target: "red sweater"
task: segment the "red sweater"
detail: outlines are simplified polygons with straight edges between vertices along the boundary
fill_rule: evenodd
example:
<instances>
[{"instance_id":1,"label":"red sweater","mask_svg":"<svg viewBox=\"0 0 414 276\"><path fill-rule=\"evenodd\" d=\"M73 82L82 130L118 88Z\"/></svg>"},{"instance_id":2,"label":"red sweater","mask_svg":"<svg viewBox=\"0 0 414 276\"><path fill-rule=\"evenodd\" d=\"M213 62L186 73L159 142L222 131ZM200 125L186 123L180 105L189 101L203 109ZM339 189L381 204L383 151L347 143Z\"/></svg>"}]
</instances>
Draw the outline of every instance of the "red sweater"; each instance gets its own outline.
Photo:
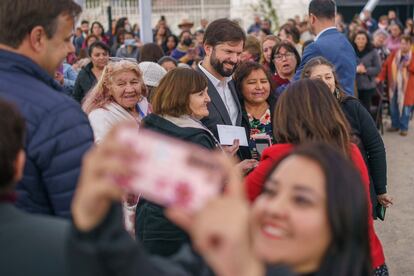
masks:
<instances>
[{"instance_id":1,"label":"red sweater","mask_svg":"<svg viewBox=\"0 0 414 276\"><path fill-rule=\"evenodd\" d=\"M266 177L273 165L279 160L290 153L293 149L294 145L290 144L276 144L264 150L260 163L246 178L246 187L249 200L252 201L260 194ZM360 172L367 195L369 206L369 219L368 223L369 228L370 248L373 268L377 268L385 263L385 260L381 243L378 238L375 232L371 210L372 212L369 189L369 180L368 171L362 156L358 148L355 144L352 144L351 151L351 157L355 165Z\"/></svg>"}]
</instances>

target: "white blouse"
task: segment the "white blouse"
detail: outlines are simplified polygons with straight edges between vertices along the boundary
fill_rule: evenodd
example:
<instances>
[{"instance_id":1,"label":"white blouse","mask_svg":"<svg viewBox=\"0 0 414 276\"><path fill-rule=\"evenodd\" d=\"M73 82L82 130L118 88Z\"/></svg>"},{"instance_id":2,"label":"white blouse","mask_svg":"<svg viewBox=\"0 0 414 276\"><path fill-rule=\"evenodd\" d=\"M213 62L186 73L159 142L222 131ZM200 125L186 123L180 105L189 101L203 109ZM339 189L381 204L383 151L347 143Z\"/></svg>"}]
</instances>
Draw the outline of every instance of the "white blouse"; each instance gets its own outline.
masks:
<instances>
[{"instance_id":1,"label":"white blouse","mask_svg":"<svg viewBox=\"0 0 414 276\"><path fill-rule=\"evenodd\" d=\"M101 108L96 109L89 113L88 118L90 122L91 126L93 130L95 143L99 143L113 127L119 123L127 121L132 121L139 123L147 114L149 105L147 99L143 98L138 104L140 111L139 118L137 119L133 116L126 110L117 103L113 102Z\"/></svg>"}]
</instances>

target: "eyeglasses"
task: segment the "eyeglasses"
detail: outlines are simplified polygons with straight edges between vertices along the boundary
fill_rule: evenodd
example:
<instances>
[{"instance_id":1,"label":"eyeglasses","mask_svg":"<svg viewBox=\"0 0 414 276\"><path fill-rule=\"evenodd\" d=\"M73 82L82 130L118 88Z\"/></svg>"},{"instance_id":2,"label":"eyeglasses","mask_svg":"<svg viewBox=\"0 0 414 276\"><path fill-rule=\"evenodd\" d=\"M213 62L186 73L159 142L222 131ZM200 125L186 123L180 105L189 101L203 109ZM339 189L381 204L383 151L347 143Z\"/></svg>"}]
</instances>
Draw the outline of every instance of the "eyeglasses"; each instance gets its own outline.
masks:
<instances>
[{"instance_id":1,"label":"eyeglasses","mask_svg":"<svg viewBox=\"0 0 414 276\"><path fill-rule=\"evenodd\" d=\"M294 56L294 54L290 52L288 52L284 54L278 54L274 56L274 59L277 60L283 60L283 58L290 59L288 58L293 58Z\"/></svg>"}]
</instances>

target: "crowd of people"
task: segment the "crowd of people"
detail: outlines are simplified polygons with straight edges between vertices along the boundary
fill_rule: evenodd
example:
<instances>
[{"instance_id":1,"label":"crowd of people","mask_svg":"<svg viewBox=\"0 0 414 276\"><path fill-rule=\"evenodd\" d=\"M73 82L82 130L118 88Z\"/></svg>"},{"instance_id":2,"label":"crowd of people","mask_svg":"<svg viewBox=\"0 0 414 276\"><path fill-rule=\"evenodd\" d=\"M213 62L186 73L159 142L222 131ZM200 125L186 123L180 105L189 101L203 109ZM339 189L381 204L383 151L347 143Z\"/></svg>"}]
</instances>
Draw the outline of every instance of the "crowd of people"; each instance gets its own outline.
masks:
<instances>
[{"instance_id":1,"label":"crowd of people","mask_svg":"<svg viewBox=\"0 0 414 276\"><path fill-rule=\"evenodd\" d=\"M194 29L194 22L184 19L178 26L181 31L176 37L163 15L153 30L153 43L140 43L138 24L132 25L126 16L113 21L111 30L106 32L101 22L79 21L79 27L74 29L82 8L72 0L1 0L0 5L0 156L0 233L0 246L0 275L11 275L258 275L368 275L389 276L381 242L375 231L374 219L384 220L385 209L392 206L394 200L387 192L387 164L385 147L378 129L386 112L382 110L387 102L392 125L386 130L406 137L414 108L414 29L412 18L403 25L393 10L375 20L366 9L348 24L344 23L333 0L311 0L306 17L290 19L274 32L271 20L257 16L246 32L237 22L227 19L201 20L199 28ZM120 128L150 131L195 145L217 154L217 163L226 173L222 193L197 212L191 214L176 206L162 206L138 194L129 192L118 182L131 176L137 155L131 148L116 138ZM220 125L242 127L247 139L246 146L236 138L231 145L221 143ZM261 146L264 140L269 142L264 151Z\"/></svg>"}]
</instances>

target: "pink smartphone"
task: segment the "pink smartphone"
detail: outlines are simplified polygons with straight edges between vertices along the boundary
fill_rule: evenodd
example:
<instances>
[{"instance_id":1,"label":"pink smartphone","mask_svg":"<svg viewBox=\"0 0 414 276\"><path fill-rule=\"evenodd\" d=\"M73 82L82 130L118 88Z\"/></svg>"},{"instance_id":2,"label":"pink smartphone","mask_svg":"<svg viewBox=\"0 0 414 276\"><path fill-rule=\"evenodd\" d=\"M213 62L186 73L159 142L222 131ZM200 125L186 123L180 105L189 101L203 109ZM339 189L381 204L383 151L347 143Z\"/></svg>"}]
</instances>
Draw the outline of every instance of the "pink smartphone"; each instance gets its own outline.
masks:
<instances>
[{"instance_id":1,"label":"pink smartphone","mask_svg":"<svg viewBox=\"0 0 414 276\"><path fill-rule=\"evenodd\" d=\"M137 130L129 128L121 128L118 134L118 138L120 142L128 144L130 148L136 152L139 158L134 165L134 170L136 173L133 177L124 183L119 184L126 187L128 191L137 194L141 194L142 197L161 205L166 206L176 206L184 208L191 212L198 211L207 201L216 196L222 191L224 179L224 172L220 167L215 155L211 152L191 144L146 130Z\"/></svg>"}]
</instances>

